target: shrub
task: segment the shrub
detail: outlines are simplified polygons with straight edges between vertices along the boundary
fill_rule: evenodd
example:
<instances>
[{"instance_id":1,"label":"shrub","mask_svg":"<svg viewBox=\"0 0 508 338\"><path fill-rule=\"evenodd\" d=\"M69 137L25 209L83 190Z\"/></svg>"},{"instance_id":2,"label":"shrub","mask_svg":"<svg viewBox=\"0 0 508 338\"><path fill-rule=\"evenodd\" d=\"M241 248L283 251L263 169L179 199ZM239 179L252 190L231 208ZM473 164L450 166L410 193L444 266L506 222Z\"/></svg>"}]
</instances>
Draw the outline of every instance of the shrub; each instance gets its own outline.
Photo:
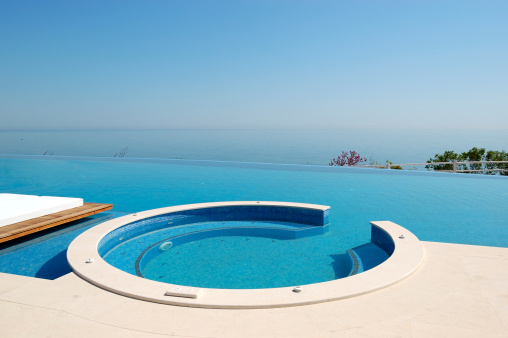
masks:
<instances>
[{"instance_id":1,"label":"shrub","mask_svg":"<svg viewBox=\"0 0 508 338\"><path fill-rule=\"evenodd\" d=\"M331 166L355 166L362 163L367 161L366 158L362 158L359 154L354 151L349 151L349 153L344 151L343 150L341 155L335 158L333 158L329 164Z\"/></svg>"},{"instance_id":2,"label":"shrub","mask_svg":"<svg viewBox=\"0 0 508 338\"><path fill-rule=\"evenodd\" d=\"M388 168L388 164L390 165L389 169L393 169L402 170L403 168L401 166L397 165L393 166L392 164L394 163L388 160L386 161L387 165Z\"/></svg>"}]
</instances>

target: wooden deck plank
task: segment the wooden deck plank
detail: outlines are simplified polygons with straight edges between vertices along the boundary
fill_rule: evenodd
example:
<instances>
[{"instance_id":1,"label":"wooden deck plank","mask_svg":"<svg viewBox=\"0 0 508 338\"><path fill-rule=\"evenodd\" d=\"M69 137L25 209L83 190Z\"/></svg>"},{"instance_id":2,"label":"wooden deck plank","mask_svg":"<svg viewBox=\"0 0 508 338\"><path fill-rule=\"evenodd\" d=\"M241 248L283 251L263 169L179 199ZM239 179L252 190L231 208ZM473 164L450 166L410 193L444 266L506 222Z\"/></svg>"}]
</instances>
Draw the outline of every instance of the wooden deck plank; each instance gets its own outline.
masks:
<instances>
[{"instance_id":1,"label":"wooden deck plank","mask_svg":"<svg viewBox=\"0 0 508 338\"><path fill-rule=\"evenodd\" d=\"M24 221L0 227L0 243L4 242L50 228L76 220L109 210L112 210L113 204L89 203L83 203L83 206L78 207L62 211L47 215Z\"/></svg>"}]
</instances>

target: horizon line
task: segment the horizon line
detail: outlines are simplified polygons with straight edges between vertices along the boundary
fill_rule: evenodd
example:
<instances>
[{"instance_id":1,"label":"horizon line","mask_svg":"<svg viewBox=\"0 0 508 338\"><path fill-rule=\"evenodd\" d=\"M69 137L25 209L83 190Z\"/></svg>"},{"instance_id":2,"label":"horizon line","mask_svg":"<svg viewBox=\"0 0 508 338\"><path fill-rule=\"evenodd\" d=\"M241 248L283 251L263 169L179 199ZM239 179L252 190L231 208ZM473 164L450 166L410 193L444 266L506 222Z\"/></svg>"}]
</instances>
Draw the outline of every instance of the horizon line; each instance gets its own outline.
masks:
<instances>
[{"instance_id":1,"label":"horizon line","mask_svg":"<svg viewBox=\"0 0 508 338\"><path fill-rule=\"evenodd\" d=\"M196 131L200 130L205 131L221 131L228 130L226 131L245 130L275 130L292 130L296 131L301 130L324 130L331 131L338 130L336 131L353 130L382 130L386 131L393 130L443 130L450 131L452 130L457 131L462 130L489 131L493 130L498 131L508 130L508 127L504 128L442 128L430 128L426 127L418 128L371 128L366 127L362 128L46 128L41 129L29 128L25 129L15 128L0 128L0 132L39 132L62 131L192 131Z\"/></svg>"}]
</instances>

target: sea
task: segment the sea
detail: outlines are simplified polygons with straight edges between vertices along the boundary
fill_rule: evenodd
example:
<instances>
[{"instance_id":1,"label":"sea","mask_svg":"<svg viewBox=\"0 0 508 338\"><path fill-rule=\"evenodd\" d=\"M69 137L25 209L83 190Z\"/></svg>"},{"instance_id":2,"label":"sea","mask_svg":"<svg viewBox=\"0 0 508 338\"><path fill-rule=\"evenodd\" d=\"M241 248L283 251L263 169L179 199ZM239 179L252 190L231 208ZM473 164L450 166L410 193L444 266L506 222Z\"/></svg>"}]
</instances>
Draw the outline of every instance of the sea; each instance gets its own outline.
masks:
<instances>
[{"instance_id":1,"label":"sea","mask_svg":"<svg viewBox=\"0 0 508 338\"><path fill-rule=\"evenodd\" d=\"M0 154L62 156L146 158L242 162L295 164L306 165L326 165L343 151L355 151L367 160L365 164L385 164L387 160L393 163L423 163L437 154L449 150L460 152L466 151L474 147L508 151L508 130L369 130L365 129L305 130L256 129L240 130L176 130L34 130L0 131Z\"/></svg>"}]
</instances>

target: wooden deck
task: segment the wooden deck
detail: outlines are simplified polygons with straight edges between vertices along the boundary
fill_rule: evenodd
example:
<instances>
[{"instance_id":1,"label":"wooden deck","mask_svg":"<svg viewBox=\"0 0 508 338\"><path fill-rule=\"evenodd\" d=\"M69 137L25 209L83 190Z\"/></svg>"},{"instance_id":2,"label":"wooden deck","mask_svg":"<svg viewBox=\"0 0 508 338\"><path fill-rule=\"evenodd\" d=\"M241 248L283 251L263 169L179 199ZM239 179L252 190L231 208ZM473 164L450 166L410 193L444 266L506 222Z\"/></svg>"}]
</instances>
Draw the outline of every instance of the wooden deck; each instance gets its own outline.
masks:
<instances>
[{"instance_id":1,"label":"wooden deck","mask_svg":"<svg viewBox=\"0 0 508 338\"><path fill-rule=\"evenodd\" d=\"M89 203L83 203L83 206L78 207L66 210L32 219L0 227L0 243L31 234L43 230L67 223L76 220L112 209L113 205L111 204Z\"/></svg>"}]
</instances>

